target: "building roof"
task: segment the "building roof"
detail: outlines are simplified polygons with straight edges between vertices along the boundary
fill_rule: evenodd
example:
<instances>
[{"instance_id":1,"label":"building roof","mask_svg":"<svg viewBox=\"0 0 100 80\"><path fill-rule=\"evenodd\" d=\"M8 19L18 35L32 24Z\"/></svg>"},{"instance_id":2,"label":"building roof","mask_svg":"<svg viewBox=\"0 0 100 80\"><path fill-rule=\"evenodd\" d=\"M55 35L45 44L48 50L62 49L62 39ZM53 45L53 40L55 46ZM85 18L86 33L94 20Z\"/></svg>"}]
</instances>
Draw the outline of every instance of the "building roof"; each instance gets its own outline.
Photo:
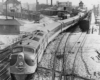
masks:
<instances>
[{"instance_id":1,"label":"building roof","mask_svg":"<svg viewBox=\"0 0 100 80\"><path fill-rule=\"evenodd\" d=\"M18 20L10 19L0 19L0 25L12 25L21 26L20 22L16 21Z\"/></svg>"}]
</instances>

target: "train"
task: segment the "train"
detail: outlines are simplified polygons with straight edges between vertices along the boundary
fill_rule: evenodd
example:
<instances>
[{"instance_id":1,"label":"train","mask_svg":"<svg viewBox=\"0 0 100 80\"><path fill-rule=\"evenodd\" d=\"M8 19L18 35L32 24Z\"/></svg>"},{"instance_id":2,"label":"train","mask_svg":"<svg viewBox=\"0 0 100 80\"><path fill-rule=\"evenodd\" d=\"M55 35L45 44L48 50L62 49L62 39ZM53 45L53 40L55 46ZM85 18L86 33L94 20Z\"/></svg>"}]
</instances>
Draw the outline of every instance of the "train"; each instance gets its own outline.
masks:
<instances>
[{"instance_id":1,"label":"train","mask_svg":"<svg viewBox=\"0 0 100 80\"><path fill-rule=\"evenodd\" d=\"M84 18L86 14L82 14L80 15L79 13L79 15L72 17L68 19L62 20L58 22L50 23L52 24L45 26L44 24L44 27L37 27L37 29L31 33L31 34L27 36L23 35L22 37L22 41L21 41L13 47L12 47L11 51L12 53L10 57L10 72L13 74L30 74L35 72L37 68L39 62L40 62L44 52L47 46L58 34L67 29L71 26L72 26L83 18Z\"/></svg>"}]
</instances>

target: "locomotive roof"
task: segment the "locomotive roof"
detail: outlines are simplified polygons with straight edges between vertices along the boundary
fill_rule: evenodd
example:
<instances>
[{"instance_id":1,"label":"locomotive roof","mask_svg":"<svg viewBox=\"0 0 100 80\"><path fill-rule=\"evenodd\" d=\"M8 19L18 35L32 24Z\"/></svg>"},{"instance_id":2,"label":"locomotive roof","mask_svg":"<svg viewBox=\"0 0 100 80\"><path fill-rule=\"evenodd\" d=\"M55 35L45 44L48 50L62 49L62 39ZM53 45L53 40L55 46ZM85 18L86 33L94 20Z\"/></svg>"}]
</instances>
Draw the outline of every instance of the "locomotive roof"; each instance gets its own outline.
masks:
<instances>
[{"instance_id":1,"label":"locomotive roof","mask_svg":"<svg viewBox=\"0 0 100 80\"><path fill-rule=\"evenodd\" d=\"M42 40L43 40L45 32L37 30L38 31L36 31L31 35L25 38L25 41L24 39L20 45L21 46L28 46L32 48L35 48L36 49L39 45L41 41Z\"/></svg>"},{"instance_id":2,"label":"locomotive roof","mask_svg":"<svg viewBox=\"0 0 100 80\"><path fill-rule=\"evenodd\" d=\"M6 25L9 26L7 25L15 26L13 25L17 26L21 26L20 22L16 21L18 20L12 19L0 19L0 25Z\"/></svg>"},{"instance_id":3,"label":"locomotive roof","mask_svg":"<svg viewBox=\"0 0 100 80\"><path fill-rule=\"evenodd\" d=\"M26 40L22 42L21 46L25 47L24 46L30 47L34 49L35 47L35 50L38 46L39 42L30 40Z\"/></svg>"},{"instance_id":4,"label":"locomotive roof","mask_svg":"<svg viewBox=\"0 0 100 80\"><path fill-rule=\"evenodd\" d=\"M62 23L58 22L60 23L57 22L53 22L55 23L50 23L52 24L47 25L45 29L49 30L50 31L51 31L57 27L58 26L60 26L58 25Z\"/></svg>"}]
</instances>

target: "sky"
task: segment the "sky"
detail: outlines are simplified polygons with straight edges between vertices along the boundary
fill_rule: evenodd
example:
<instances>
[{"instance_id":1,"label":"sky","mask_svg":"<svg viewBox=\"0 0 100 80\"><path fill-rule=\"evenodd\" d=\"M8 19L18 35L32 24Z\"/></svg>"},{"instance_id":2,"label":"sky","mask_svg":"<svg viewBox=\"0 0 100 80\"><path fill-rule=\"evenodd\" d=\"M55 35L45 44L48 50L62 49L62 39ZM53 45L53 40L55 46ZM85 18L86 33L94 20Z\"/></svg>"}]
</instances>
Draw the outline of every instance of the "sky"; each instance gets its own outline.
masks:
<instances>
[{"instance_id":1,"label":"sky","mask_svg":"<svg viewBox=\"0 0 100 80\"><path fill-rule=\"evenodd\" d=\"M89 7L94 6L92 5L100 3L100 0L53 0L53 4L54 4L58 1L61 2L65 2L69 1L72 2L73 5L78 5L80 1L83 1L86 6ZM19 0L17 1L21 1L23 3L36 3L36 0ZM37 0L39 3L46 3L48 1L49 5L51 0ZM0 0L1 3L3 1L1 0ZM6 0L4 0L4 1L5 1Z\"/></svg>"}]
</instances>

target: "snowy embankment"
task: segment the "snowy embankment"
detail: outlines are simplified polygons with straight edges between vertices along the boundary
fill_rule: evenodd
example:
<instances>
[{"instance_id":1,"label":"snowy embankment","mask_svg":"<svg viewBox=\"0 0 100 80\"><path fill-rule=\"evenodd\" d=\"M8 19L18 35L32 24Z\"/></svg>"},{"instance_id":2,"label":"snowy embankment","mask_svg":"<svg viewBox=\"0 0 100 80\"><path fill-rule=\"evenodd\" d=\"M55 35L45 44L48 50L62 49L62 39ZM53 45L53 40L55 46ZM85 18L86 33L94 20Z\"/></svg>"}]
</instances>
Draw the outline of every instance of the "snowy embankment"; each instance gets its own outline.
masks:
<instances>
[{"instance_id":1,"label":"snowy embankment","mask_svg":"<svg viewBox=\"0 0 100 80\"><path fill-rule=\"evenodd\" d=\"M20 26L20 31L23 32L31 32L35 30L37 29L35 28L47 26L48 25L56 21L52 20L54 19L44 16L43 17L39 22L40 23L34 23L34 21L24 20L18 20L23 23L21 27Z\"/></svg>"}]
</instances>

